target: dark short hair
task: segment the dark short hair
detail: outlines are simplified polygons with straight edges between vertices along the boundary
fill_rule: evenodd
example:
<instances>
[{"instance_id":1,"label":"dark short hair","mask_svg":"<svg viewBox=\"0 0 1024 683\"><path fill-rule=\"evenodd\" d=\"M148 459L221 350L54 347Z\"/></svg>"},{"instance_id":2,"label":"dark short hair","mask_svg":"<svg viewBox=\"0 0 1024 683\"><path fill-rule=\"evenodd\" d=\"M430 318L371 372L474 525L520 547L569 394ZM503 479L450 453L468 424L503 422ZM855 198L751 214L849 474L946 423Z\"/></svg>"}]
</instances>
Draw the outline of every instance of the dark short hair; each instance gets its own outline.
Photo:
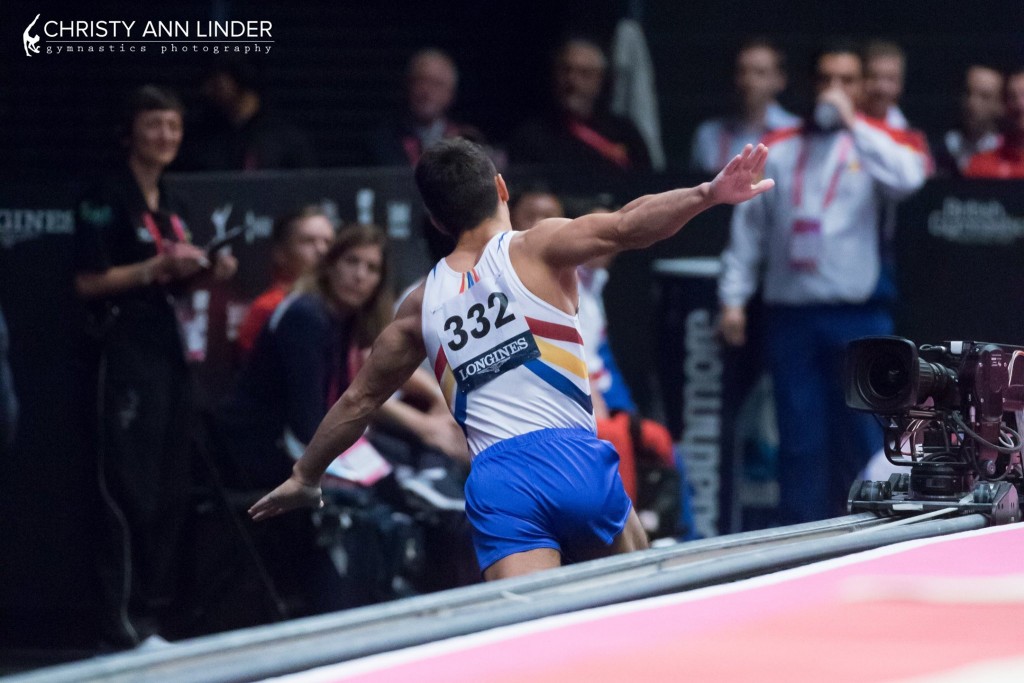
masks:
<instances>
[{"instance_id":1,"label":"dark short hair","mask_svg":"<svg viewBox=\"0 0 1024 683\"><path fill-rule=\"evenodd\" d=\"M906 52L899 44L893 41L885 39L876 39L868 42L865 46L863 52L863 58L865 63L879 57L897 57L905 63L906 61Z\"/></svg>"},{"instance_id":2,"label":"dark short hair","mask_svg":"<svg viewBox=\"0 0 1024 683\"><path fill-rule=\"evenodd\" d=\"M203 77L204 82L216 75L222 74L227 76L243 90L249 90L260 93L262 89L261 74L259 69L251 62L243 58L229 55L215 59L208 68Z\"/></svg>"},{"instance_id":3,"label":"dark short hair","mask_svg":"<svg viewBox=\"0 0 1024 683\"><path fill-rule=\"evenodd\" d=\"M815 51L810 62L810 72L812 76L816 76L818 67L822 58L827 55L846 54L850 54L856 57L860 61L862 73L864 69L864 54L861 46L853 40L847 39L835 39L825 44Z\"/></svg>"},{"instance_id":4,"label":"dark short hair","mask_svg":"<svg viewBox=\"0 0 1024 683\"><path fill-rule=\"evenodd\" d=\"M550 195L561 201L548 183L542 180L537 180L532 179L522 182L517 181L517 191L511 195L509 202L509 209L512 210L527 196L536 195Z\"/></svg>"},{"instance_id":5,"label":"dark short hair","mask_svg":"<svg viewBox=\"0 0 1024 683\"><path fill-rule=\"evenodd\" d=\"M125 101L121 126L123 135L130 134L136 119L141 114L148 111L158 111L173 110L184 116L184 107L180 99L172 90L154 85L143 85L129 93Z\"/></svg>"},{"instance_id":6,"label":"dark short hair","mask_svg":"<svg viewBox=\"0 0 1024 683\"><path fill-rule=\"evenodd\" d=\"M407 75L411 72L413 65L419 60L428 57L438 58L446 62L447 66L451 69L457 85L459 78L459 73L458 68L453 58L446 52L440 48L432 47L427 47L417 50L409 59L406 67Z\"/></svg>"},{"instance_id":7,"label":"dark short hair","mask_svg":"<svg viewBox=\"0 0 1024 683\"><path fill-rule=\"evenodd\" d=\"M451 138L436 143L428 148L421 157L415 169L415 180L425 206L439 229L456 239L464 232L473 228L496 212L499 197L493 180L497 172L492 162L480 146L463 138Z\"/></svg>"},{"instance_id":8,"label":"dark short hair","mask_svg":"<svg viewBox=\"0 0 1024 683\"><path fill-rule=\"evenodd\" d=\"M317 204L310 204L281 215L275 219L272 228L270 239L271 244L277 246L285 244L288 240L294 226L298 221L317 216L322 216L330 220L323 207Z\"/></svg>"}]
</instances>

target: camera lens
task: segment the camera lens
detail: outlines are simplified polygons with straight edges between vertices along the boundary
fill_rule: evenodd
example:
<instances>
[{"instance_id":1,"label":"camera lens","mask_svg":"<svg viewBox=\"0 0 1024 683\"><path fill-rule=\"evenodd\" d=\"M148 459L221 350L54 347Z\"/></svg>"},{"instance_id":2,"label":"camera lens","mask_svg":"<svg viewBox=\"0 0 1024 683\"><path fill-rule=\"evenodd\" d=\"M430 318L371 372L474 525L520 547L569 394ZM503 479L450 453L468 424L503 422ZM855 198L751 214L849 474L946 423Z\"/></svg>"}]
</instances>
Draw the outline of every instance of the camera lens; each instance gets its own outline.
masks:
<instances>
[{"instance_id":1,"label":"camera lens","mask_svg":"<svg viewBox=\"0 0 1024 683\"><path fill-rule=\"evenodd\" d=\"M867 374L867 389L874 398L885 400L890 400L896 398L905 390L909 378L905 364L905 360L896 354L887 353L879 356L871 361Z\"/></svg>"},{"instance_id":2,"label":"camera lens","mask_svg":"<svg viewBox=\"0 0 1024 683\"><path fill-rule=\"evenodd\" d=\"M865 337L849 342L845 365L845 397L848 406L857 410L884 413L896 412L914 406L918 398L919 366L924 363L917 357L917 348L910 340L896 337Z\"/></svg>"}]
</instances>

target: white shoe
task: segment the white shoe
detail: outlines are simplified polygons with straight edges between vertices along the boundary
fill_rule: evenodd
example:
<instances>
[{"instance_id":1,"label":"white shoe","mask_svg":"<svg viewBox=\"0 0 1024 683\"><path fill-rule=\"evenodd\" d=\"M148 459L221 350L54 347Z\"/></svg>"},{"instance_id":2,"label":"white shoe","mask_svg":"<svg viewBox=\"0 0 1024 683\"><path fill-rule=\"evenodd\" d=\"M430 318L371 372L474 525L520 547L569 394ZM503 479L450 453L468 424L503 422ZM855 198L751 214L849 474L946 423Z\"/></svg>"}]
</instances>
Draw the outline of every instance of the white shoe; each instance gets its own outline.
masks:
<instances>
[{"instance_id":1,"label":"white shoe","mask_svg":"<svg viewBox=\"0 0 1024 683\"><path fill-rule=\"evenodd\" d=\"M151 634L136 647L137 650L150 650L161 649L172 646L172 643L171 643L157 634Z\"/></svg>"}]
</instances>

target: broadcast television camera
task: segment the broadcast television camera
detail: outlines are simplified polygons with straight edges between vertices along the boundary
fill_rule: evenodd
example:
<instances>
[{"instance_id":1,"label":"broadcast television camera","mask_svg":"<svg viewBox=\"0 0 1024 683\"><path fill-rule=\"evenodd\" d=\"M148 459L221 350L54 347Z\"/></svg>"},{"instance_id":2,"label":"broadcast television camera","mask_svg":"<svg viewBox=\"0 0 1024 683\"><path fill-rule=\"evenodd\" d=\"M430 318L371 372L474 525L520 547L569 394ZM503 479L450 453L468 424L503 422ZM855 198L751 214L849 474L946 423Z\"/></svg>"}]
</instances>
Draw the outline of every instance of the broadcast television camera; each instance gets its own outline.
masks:
<instances>
[{"instance_id":1,"label":"broadcast television camera","mask_svg":"<svg viewBox=\"0 0 1024 683\"><path fill-rule=\"evenodd\" d=\"M996 524L1020 521L1023 481L1021 429L1024 425L1024 347L969 341L955 341L917 347L912 341L898 337L867 337L850 342L846 354L845 399L849 407L875 414L883 426L886 458L895 465L911 467L909 474L893 474L887 482L856 480L850 490L848 505L851 512L869 510L888 514L911 513L953 508L962 513L984 513Z\"/></svg>"}]
</instances>

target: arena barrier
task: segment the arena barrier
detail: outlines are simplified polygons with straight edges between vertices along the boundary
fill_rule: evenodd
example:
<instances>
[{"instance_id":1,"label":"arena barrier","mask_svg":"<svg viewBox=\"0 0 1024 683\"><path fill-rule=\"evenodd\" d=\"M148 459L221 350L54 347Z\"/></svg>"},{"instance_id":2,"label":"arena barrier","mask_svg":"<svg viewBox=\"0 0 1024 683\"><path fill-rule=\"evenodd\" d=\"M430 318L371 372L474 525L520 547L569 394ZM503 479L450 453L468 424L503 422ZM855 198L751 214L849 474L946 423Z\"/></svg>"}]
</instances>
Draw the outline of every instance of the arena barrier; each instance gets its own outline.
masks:
<instances>
[{"instance_id":1,"label":"arena barrier","mask_svg":"<svg viewBox=\"0 0 1024 683\"><path fill-rule=\"evenodd\" d=\"M696 630L702 625L685 617L686 591L715 586L907 541L981 529L988 524L981 514L936 520L929 515L889 522L868 513L814 523L699 541L588 562L531 575L437 593L369 607L180 642L165 648L130 652L11 677L10 683L55 683L144 680L154 683L188 680L197 683L260 680L347 661L559 615L658 596L684 603L681 616L668 620L640 615L647 631ZM414 679L401 655L395 668L382 667L373 680L499 680L502 669L530 668L529 680L580 680L563 668L565 661L547 671L553 652L549 650L535 663L523 659L523 650L499 646L496 655L491 648L488 672L460 665L457 657L444 658L444 669L432 669L436 662L429 650L422 661L413 661ZM570 669L584 664L597 642L603 658L614 660L619 667L640 666L643 659L625 630L599 637L564 635L563 644L570 649ZM681 642L662 638L660 656L670 670L685 672L689 662L675 658L672 651ZM786 608L787 602L772 603L751 601L743 613L750 619L762 611L777 612ZM329 671L311 672L309 680L341 680ZM658 613L658 602L636 607ZM515 640L516 630L503 632ZM602 630L599 622L590 628Z\"/></svg>"}]
</instances>

